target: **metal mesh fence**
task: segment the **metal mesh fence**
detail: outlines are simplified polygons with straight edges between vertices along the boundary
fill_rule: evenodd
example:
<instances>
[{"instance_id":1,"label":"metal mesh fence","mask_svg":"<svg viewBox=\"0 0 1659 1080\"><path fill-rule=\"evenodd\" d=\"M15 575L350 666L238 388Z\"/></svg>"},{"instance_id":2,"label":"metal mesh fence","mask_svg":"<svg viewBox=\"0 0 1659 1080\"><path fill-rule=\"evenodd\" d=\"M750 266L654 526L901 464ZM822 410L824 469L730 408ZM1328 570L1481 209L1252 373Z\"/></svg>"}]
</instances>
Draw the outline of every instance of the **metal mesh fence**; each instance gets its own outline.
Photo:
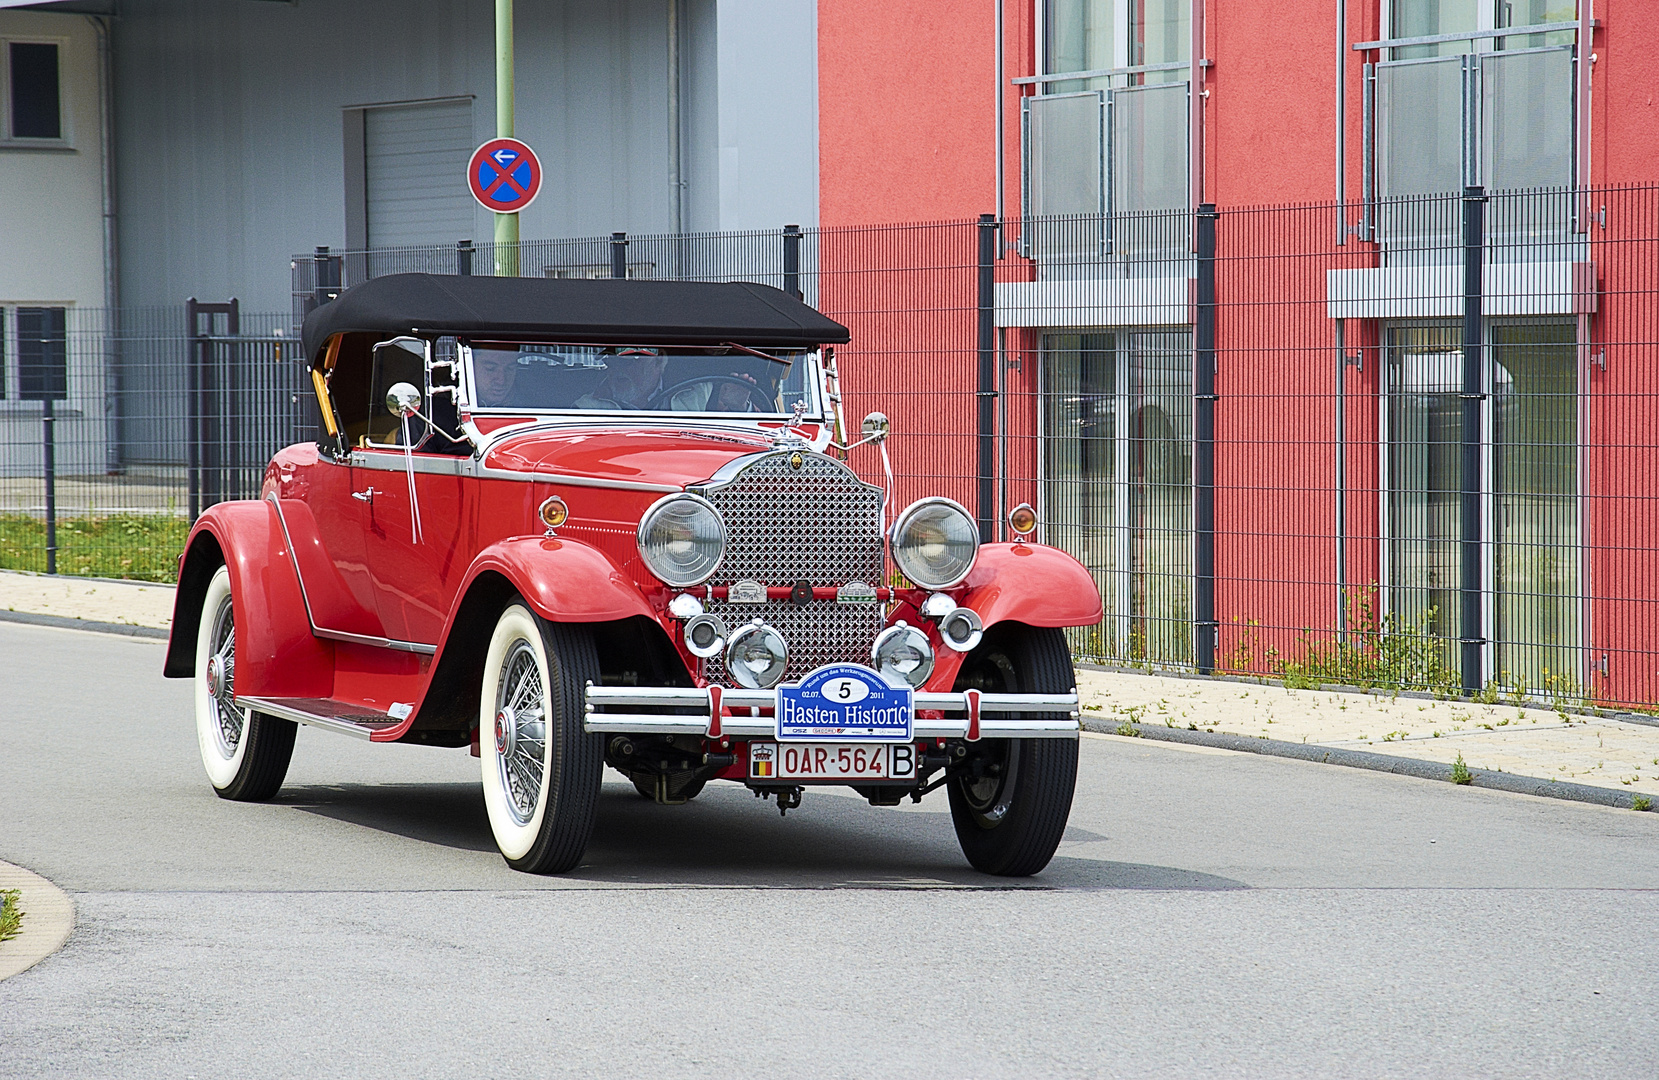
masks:
<instances>
[{"instance_id":1,"label":"metal mesh fence","mask_svg":"<svg viewBox=\"0 0 1659 1080\"><path fill-rule=\"evenodd\" d=\"M798 293L853 331L837 356L849 424L875 409L892 417L893 505L942 493L974 510L991 539L1007 539L1006 512L1023 501L1038 507L1041 539L1077 555L1093 577L1107 615L1071 637L1079 657L1123 664L1268 674L1288 679L1647 706L1659 700L1659 574L1646 479L1659 459L1653 370L1659 329L1659 187L1398 196L1370 205L1314 205L672 236L627 236L302 255L293 259L294 311L226 325L226 312L119 313L71 312L65 331L69 376L59 422L59 518L141 512L185 523L196 503L253 493L263 456L311 423L292 331L305 311L366 277L402 271L761 281ZM6 521L39 521L41 403L8 389L0 464ZM879 453L864 447L851 460L867 481L885 482ZM39 543L3 549L9 565L40 556ZM22 354L10 312L8 358Z\"/></svg>"}]
</instances>

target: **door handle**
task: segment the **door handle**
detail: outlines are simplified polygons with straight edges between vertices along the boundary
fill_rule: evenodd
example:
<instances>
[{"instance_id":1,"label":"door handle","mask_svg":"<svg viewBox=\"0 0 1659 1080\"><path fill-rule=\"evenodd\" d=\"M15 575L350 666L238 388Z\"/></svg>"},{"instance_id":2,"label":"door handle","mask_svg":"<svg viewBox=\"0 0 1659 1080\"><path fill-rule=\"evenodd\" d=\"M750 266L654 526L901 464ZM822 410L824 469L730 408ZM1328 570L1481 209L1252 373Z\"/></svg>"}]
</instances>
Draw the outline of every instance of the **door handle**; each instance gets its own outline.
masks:
<instances>
[{"instance_id":1,"label":"door handle","mask_svg":"<svg viewBox=\"0 0 1659 1080\"><path fill-rule=\"evenodd\" d=\"M376 493L372 486L360 492L352 492L352 497L357 500L371 504Z\"/></svg>"}]
</instances>

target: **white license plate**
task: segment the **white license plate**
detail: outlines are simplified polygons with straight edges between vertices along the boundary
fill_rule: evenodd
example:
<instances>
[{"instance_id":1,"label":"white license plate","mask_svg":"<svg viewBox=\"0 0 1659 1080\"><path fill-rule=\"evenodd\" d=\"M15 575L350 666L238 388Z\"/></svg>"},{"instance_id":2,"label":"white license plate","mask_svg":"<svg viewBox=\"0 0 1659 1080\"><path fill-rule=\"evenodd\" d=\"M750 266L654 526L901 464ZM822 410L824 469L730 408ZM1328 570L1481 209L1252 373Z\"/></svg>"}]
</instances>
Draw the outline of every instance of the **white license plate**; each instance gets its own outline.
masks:
<instances>
[{"instance_id":1,"label":"white license plate","mask_svg":"<svg viewBox=\"0 0 1659 1080\"><path fill-rule=\"evenodd\" d=\"M756 742L749 746L749 775L752 780L868 780L913 779L917 771L914 744L780 743Z\"/></svg>"}]
</instances>

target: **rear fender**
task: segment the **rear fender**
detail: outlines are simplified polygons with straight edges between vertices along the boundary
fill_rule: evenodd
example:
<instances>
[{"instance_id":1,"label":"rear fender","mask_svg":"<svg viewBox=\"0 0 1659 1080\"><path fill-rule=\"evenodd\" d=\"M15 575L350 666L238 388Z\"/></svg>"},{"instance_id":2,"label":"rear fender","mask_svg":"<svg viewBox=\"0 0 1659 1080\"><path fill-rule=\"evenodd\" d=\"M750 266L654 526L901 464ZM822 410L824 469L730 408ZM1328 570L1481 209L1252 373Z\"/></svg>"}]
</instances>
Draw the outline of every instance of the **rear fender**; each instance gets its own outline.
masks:
<instances>
[{"instance_id":1,"label":"rear fender","mask_svg":"<svg viewBox=\"0 0 1659 1080\"><path fill-rule=\"evenodd\" d=\"M1099 624L1104 614L1099 588L1087 570L1071 555L1047 545L998 543L981 545L974 568L958 593L958 603L976 612L987 630L1000 623L1013 622L1035 627L1071 627ZM935 628L929 626L937 653L936 671L928 683L933 688L951 689L965 655L940 644Z\"/></svg>"},{"instance_id":2,"label":"rear fender","mask_svg":"<svg viewBox=\"0 0 1659 1080\"><path fill-rule=\"evenodd\" d=\"M220 565L227 566L236 614L236 689L239 694L286 697L328 697L332 692L334 657L330 643L314 638L276 513L268 503L236 500L215 505L201 515L187 539L164 669L166 677L187 678L194 676L201 607L208 584Z\"/></svg>"}]
</instances>

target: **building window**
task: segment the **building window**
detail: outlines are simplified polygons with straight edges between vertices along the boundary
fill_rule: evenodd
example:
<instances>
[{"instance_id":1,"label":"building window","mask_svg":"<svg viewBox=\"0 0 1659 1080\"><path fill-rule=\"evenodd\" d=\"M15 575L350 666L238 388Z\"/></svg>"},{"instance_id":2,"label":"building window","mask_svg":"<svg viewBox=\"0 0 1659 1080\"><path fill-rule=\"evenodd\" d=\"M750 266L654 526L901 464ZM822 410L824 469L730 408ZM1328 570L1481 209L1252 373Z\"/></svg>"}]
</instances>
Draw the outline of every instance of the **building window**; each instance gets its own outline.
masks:
<instances>
[{"instance_id":1,"label":"building window","mask_svg":"<svg viewBox=\"0 0 1659 1080\"><path fill-rule=\"evenodd\" d=\"M1488 395L1482 426L1483 458L1478 486L1487 530L1483 540L1481 636L1491 642L1484 666L1502 686L1558 692L1580 678L1581 602L1578 527L1576 328L1570 320L1495 321L1489 329L1488 368L1483 377ZM1387 544L1386 607L1394 631L1423 637L1439 652L1445 670L1459 668L1462 474L1461 447L1462 331L1454 324L1391 327L1386 395Z\"/></svg>"},{"instance_id":2,"label":"building window","mask_svg":"<svg viewBox=\"0 0 1659 1080\"><path fill-rule=\"evenodd\" d=\"M63 136L58 45L54 43L10 41L5 43L6 137L15 140L61 140Z\"/></svg>"},{"instance_id":3,"label":"building window","mask_svg":"<svg viewBox=\"0 0 1659 1080\"><path fill-rule=\"evenodd\" d=\"M1192 511L1191 334L1184 330L1101 330L1045 335L1042 356L1042 539L1071 553L1087 566L1101 593L1106 614L1102 625L1071 632L1079 656L1177 664L1191 663Z\"/></svg>"}]
</instances>

